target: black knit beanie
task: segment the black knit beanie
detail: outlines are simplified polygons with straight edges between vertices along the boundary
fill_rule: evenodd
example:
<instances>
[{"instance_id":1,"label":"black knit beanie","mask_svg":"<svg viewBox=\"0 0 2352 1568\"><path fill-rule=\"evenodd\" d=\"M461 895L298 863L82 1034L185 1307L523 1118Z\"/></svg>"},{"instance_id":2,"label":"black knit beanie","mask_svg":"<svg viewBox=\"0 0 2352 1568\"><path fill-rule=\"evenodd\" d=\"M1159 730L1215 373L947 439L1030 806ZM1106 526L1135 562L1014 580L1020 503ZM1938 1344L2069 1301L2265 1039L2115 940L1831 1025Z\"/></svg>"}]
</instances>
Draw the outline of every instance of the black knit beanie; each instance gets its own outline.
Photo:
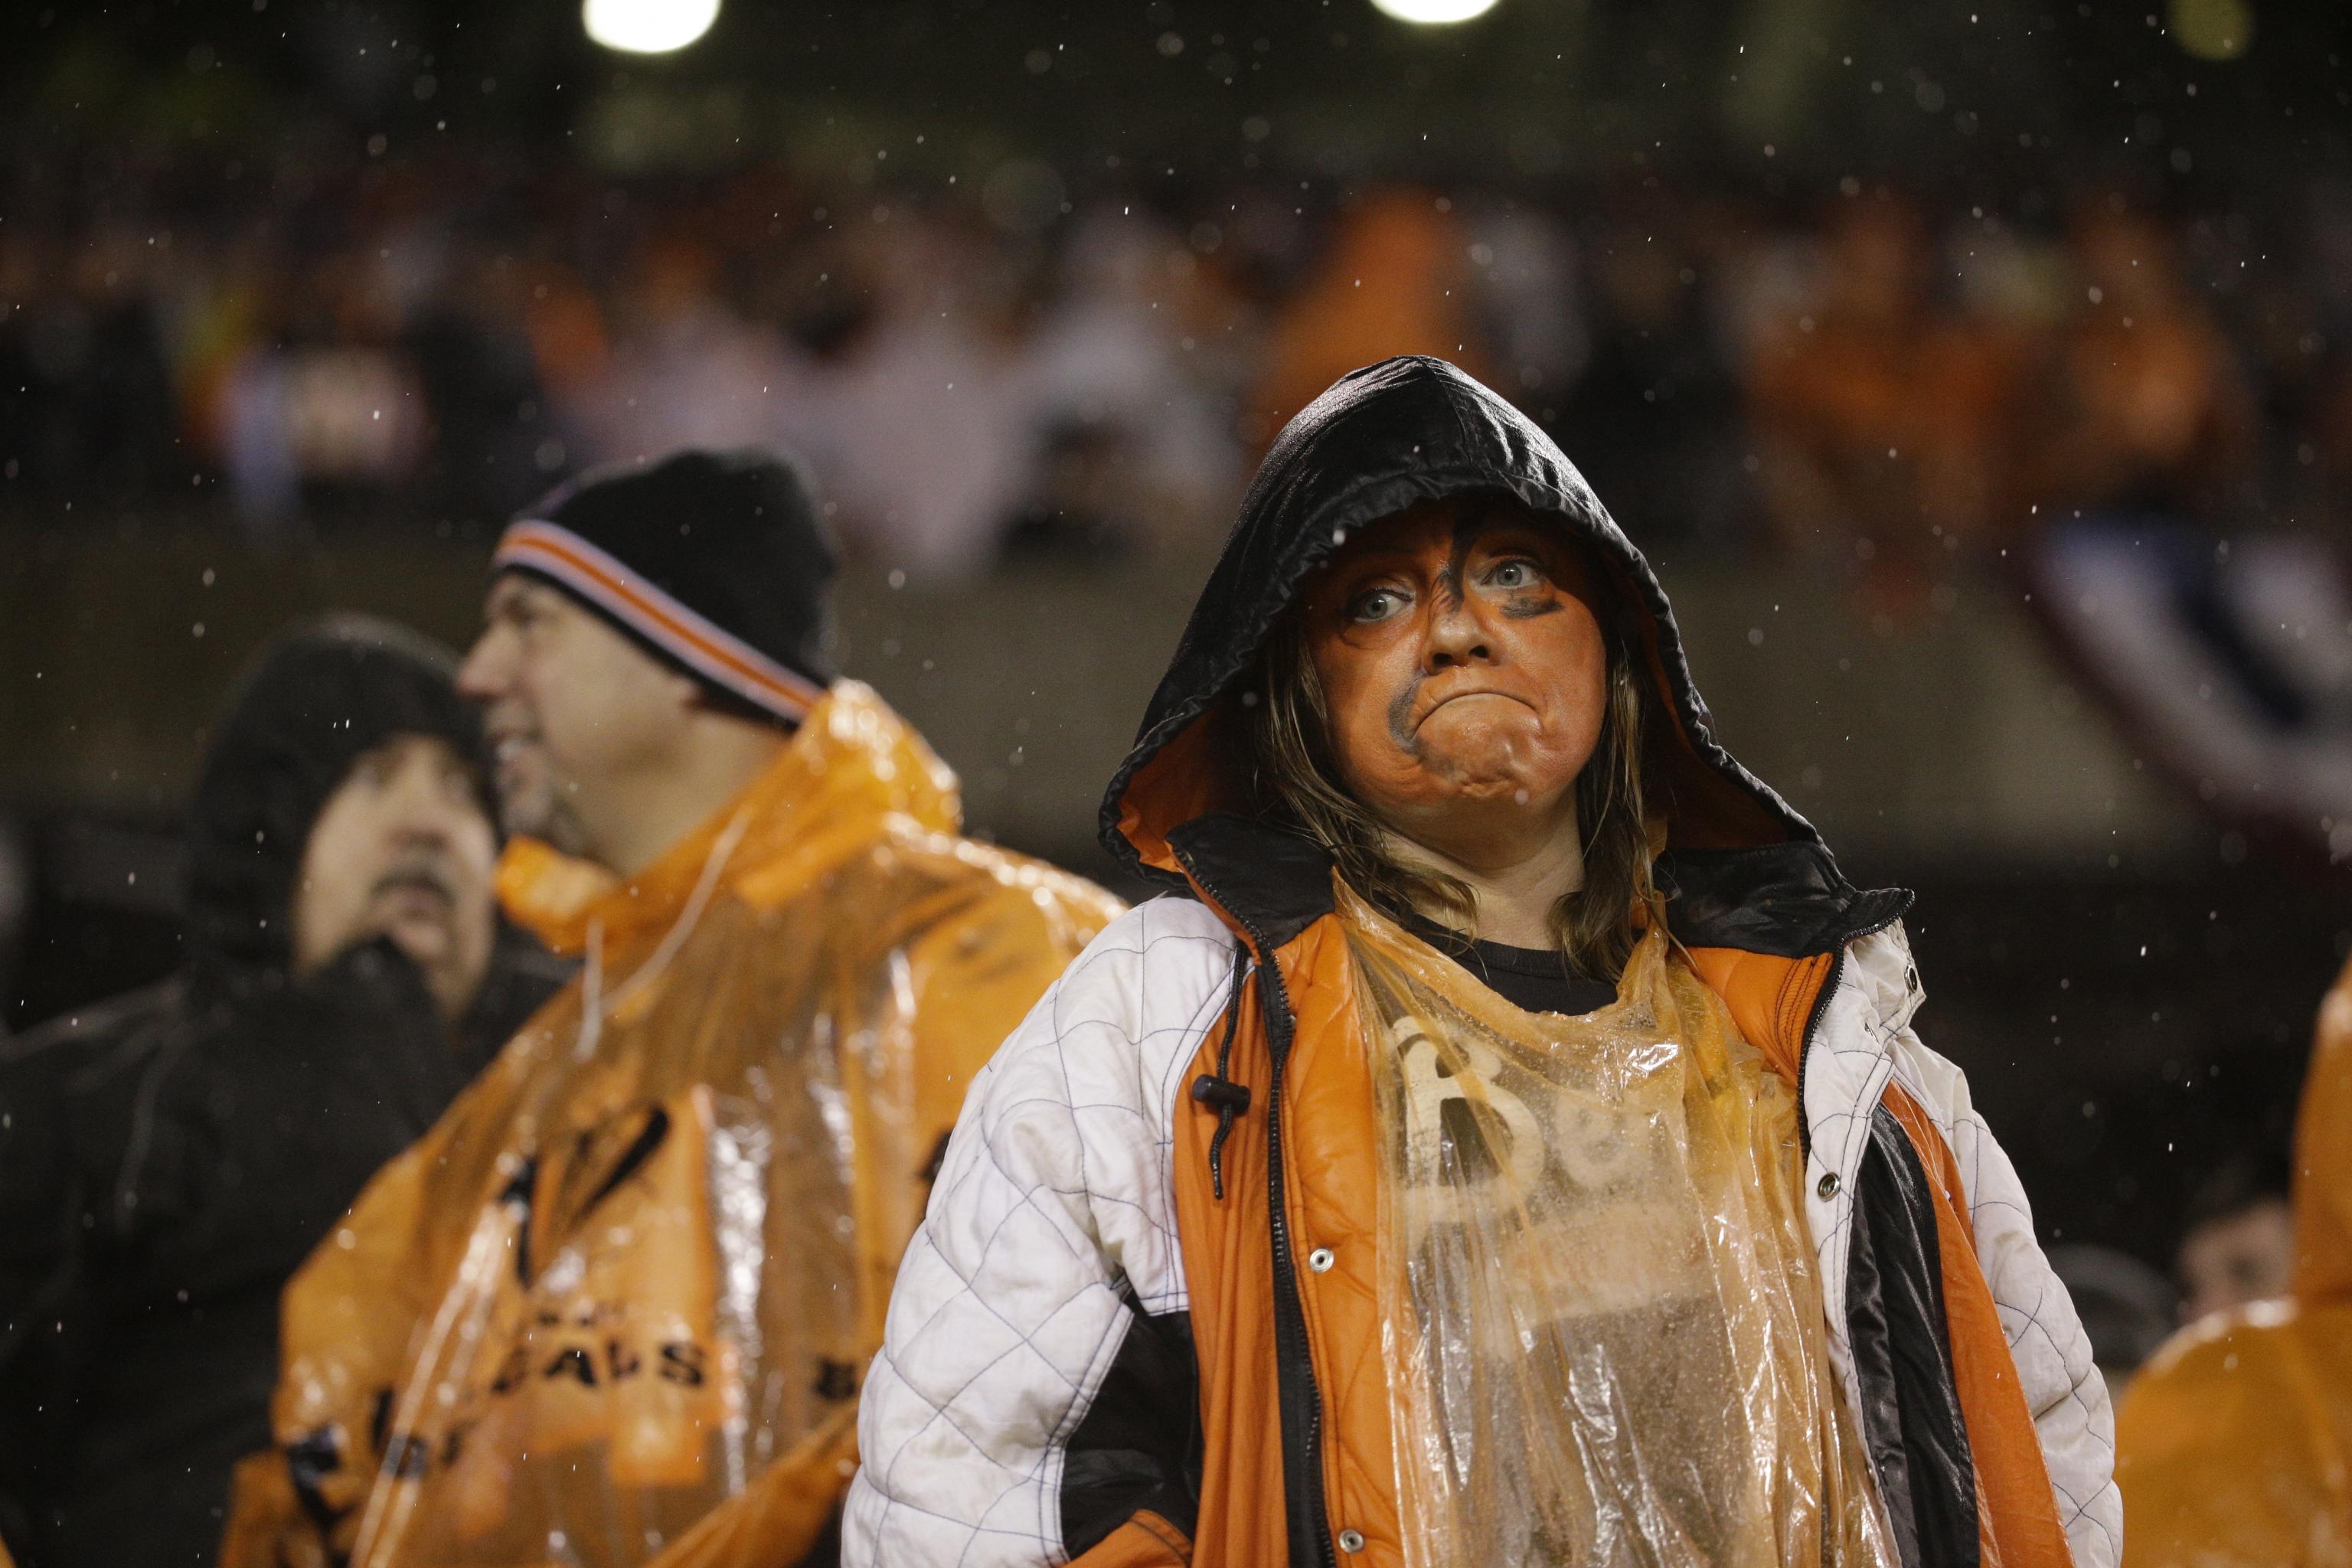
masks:
<instances>
[{"instance_id":1,"label":"black knit beanie","mask_svg":"<svg viewBox=\"0 0 2352 1568\"><path fill-rule=\"evenodd\" d=\"M526 572L551 583L604 617L657 658L788 726L804 717L836 675L830 658L830 585L838 563L803 467L783 454L755 448L731 452L682 450L654 463L602 468L558 489L519 515L499 540L493 570Z\"/></svg>"},{"instance_id":2,"label":"black knit beanie","mask_svg":"<svg viewBox=\"0 0 2352 1568\"><path fill-rule=\"evenodd\" d=\"M289 962L291 892L315 819L360 756L398 736L414 734L444 740L467 763L485 814L495 827L498 819L491 761L478 714L455 690L455 658L439 645L404 627L368 616L342 614L279 636L247 669L212 739L189 809L186 907L193 955L200 964L282 969Z\"/></svg>"}]
</instances>

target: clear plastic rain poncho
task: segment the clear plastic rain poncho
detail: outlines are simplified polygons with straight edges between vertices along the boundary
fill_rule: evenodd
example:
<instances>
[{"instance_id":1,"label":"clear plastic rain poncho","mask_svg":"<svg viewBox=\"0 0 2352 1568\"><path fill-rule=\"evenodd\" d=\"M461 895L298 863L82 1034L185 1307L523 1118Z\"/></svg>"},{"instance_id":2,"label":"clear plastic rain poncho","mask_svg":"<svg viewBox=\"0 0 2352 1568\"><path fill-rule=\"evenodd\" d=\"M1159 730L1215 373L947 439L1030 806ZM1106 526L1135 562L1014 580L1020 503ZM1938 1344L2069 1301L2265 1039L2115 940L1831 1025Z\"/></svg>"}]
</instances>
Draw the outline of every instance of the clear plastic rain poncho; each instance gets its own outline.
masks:
<instances>
[{"instance_id":1,"label":"clear plastic rain poncho","mask_svg":"<svg viewBox=\"0 0 2352 1568\"><path fill-rule=\"evenodd\" d=\"M856 1394L877 1344L899 1253L920 1217L932 1166L972 1074L1118 905L1087 883L954 836L952 778L876 698L845 681L742 803L624 888L587 893L566 943L586 949L582 975L542 1010L423 1142L385 1169L287 1289L282 1378L273 1414L283 1454L247 1463L224 1568L347 1553L354 1568L614 1568L796 1563L824 1529L854 1465ZM541 854L528 889L555 906L587 870Z\"/></svg>"},{"instance_id":2,"label":"clear plastic rain poncho","mask_svg":"<svg viewBox=\"0 0 2352 1568\"><path fill-rule=\"evenodd\" d=\"M1361 988L1384 1142L1381 1290L1406 1560L1417 1568L1480 1563L1727 1568L1752 1564L1891 1565L1896 1561L1854 1426L1829 1358L1815 1260L1802 1215L1797 1108L1789 1088L1738 1036L1721 1003L1671 952L1656 921L1629 962L1614 1005L1580 1018L1523 1013L1358 899L1341 905Z\"/></svg>"}]
</instances>

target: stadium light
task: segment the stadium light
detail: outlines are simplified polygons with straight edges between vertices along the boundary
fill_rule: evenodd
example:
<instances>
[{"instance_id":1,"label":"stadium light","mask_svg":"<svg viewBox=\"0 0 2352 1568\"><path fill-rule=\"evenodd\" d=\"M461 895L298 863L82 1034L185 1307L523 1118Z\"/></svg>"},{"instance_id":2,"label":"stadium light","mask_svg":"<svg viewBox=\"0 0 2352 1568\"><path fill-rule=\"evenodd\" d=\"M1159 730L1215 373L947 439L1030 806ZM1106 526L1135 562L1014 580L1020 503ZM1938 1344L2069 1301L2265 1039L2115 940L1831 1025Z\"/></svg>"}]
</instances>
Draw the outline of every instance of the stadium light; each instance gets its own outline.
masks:
<instances>
[{"instance_id":1,"label":"stadium light","mask_svg":"<svg viewBox=\"0 0 2352 1568\"><path fill-rule=\"evenodd\" d=\"M656 54L674 52L693 43L708 33L718 13L720 0L583 0L583 24L591 39L607 48L628 53Z\"/></svg>"},{"instance_id":2,"label":"stadium light","mask_svg":"<svg viewBox=\"0 0 2352 1568\"><path fill-rule=\"evenodd\" d=\"M1474 19L1493 8L1497 0L1371 0L1375 8L1389 16L1411 24L1428 26L1454 24Z\"/></svg>"}]
</instances>

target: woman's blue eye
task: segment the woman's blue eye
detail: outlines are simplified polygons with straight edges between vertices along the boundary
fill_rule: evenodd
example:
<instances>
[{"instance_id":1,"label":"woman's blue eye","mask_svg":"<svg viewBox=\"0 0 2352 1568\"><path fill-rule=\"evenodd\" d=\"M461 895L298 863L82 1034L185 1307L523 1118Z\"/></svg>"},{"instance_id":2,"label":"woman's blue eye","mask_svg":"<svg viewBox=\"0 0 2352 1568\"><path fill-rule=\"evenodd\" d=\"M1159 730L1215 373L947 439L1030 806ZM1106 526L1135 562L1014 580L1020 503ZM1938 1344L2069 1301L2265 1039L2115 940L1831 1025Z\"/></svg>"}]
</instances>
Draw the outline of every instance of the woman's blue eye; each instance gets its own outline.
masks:
<instances>
[{"instance_id":1,"label":"woman's blue eye","mask_svg":"<svg viewBox=\"0 0 2352 1568\"><path fill-rule=\"evenodd\" d=\"M1515 588L1532 585L1536 578L1535 569L1527 562L1506 562L1496 567L1491 575L1496 585L1507 588Z\"/></svg>"},{"instance_id":2,"label":"woman's blue eye","mask_svg":"<svg viewBox=\"0 0 2352 1568\"><path fill-rule=\"evenodd\" d=\"M1398 595L1389 590L1375 590L1359 596L1350 606L1349 615L1352 619L1367 622L1381 620L1393 614L1398 603Z\"/></svg>"}]
</instances>

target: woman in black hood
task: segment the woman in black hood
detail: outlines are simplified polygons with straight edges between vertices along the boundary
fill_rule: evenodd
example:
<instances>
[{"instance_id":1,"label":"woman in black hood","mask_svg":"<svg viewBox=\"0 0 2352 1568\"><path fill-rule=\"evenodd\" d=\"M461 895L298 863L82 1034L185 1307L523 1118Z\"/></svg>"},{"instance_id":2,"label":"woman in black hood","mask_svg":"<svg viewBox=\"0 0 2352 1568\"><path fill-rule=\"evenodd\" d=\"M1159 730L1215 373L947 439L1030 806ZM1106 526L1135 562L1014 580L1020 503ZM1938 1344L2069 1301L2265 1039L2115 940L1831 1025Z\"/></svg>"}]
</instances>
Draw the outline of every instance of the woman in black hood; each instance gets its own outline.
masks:
<instances>
[{"instance_id":1,"label":"woman in black hood","mask_svg":"<svg viewBox=\"0 0 2352 1568\"><path fill-rule=\"evenodd\" d=\"M1954 1068L1910 1027L1923 996L1899 920L1910 896L1852 885L1813 827L1717 741L1657 578L1558 446L1500 397L1444 361L1409 356L1347 374L1290 422L1263 465L1102 811L1109 851L1169 892L1107 927L975 1082L894 1291L885 1344L866 1383L844 1562L1325 1568L1501 1563L1829 1563L1926 1568L2104 1568L2120 1547L2109 1409L2075 1314L2036 1245L2025 1195Z\"/></svg>"},{"instance_id":2,"label":"woman in black hood","mask_svg":"<svg viewBox=\"0 0 2352 1568\"><path fill-rule=\"evenodd\" d=\"M401 758L418 752L443 779L404 847L383 850L397 896L479 921L488 888L436 868L434 824L486 847L496 841L489 763L478 720L454 690L449 654L403 627L344 616L281 637L249 670L215 735L189 808L185 963L163 983L61 1018L0 1048L0 1533L22 1568L210 1563L218 1543L231 1465L268 1443L267 1405L276 1380L278 1291L379 1166L416 1138L562 977L531 939L499 921L488 964L446 998L393 935L364 936L298 958L308 852L327 813L361 798ZM313 889L373 872L347 858L307 868Z\"/></svg>"}]
</instances>

